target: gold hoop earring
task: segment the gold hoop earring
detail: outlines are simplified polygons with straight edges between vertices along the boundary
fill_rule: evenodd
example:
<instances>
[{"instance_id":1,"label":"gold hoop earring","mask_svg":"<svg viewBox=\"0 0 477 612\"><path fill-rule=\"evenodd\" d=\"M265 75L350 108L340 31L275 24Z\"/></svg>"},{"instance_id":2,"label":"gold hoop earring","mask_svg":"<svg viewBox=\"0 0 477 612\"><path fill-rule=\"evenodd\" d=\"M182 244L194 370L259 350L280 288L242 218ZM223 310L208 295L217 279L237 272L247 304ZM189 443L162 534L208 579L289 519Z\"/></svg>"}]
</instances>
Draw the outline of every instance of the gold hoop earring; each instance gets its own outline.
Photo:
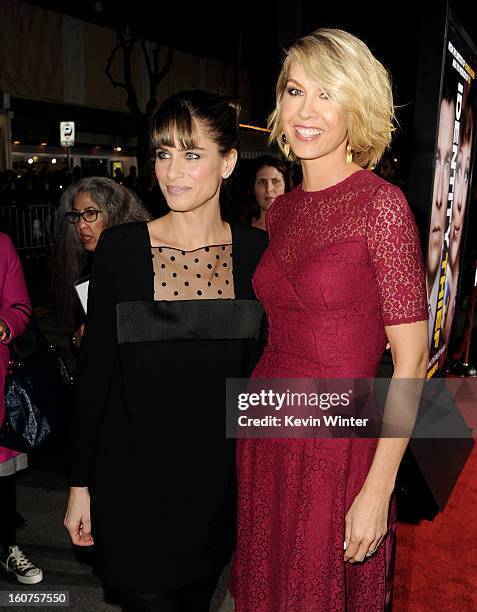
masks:
<instances>
[{"instance_id":1,"label":"gold hoop earring","mask_svg":"<svg viewBox=\"0 0 477 612\"><path fill-rule=\"evenodd\" d=\"M284 152L286 157L288 158L290 153L290 145L287 140L286 136L284 132L282 132L281 139L283 150Z\"/></svg>"},{"instance_id":2,"label":"gold hoop earring","mask_svg":"<svg viewBox=\"0 0 477 612\"><path fill-rule=\"evenodd\" d=\"M346 149L346 164L349 165L352 163L353 159L352 148L350 144L348 142Z\"/></svg>"}]
</instances>

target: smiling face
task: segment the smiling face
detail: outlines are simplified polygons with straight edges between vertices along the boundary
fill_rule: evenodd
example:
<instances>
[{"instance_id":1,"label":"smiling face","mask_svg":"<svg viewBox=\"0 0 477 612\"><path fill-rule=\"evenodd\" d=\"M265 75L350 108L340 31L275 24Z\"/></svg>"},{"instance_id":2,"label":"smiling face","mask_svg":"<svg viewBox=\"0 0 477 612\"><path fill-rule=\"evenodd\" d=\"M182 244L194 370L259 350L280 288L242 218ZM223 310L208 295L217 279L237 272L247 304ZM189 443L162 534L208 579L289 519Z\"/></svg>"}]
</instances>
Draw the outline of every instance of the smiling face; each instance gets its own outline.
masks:
<instances>
[{"instance_id":1,"label":"smiling face","mask_svg":"<svg viewBox=\"0 0 477 612\"><path fill-rule=\"evenodd\" d=\"M237 153L234 148L225 158L220 154L218 146L207 131L205 126L197 121L197 147L190 149L182 149L175 139L175 147L162 147L157 149L155 169L157 179L170 209L177 212L187 212L195 210L204 205L219 205L219 193L222 180L230 175L236 163Z\"/></svg>"},{"instance_id":2,"label":"smiling face","mask_svg":"<svg viewBox=\"0 0 477 612\"><path fill-rule=\"evenodd\" d=\"M450 241L450 264L453 268L458 262L464 221L469 187L471 154L471 139L462 143L458 153L457 161L454 200L452 210Z\"/></svg>"},{"instance_id":3,"label":"smiling face","mask_svg":"<svg viewBox=\"0 0 477 612\"><path fill-rule=\"evenodd\" d=\"M281 125L293 152L298 159L305 160L312 160L324 158L330 161L335 160L341 164L346 157L347 133L347 126L343 110L329 99L325 92L315 83L309 80L298 61L293 61L289 67L287 84L282 98L280 115Z\"/></svg>"},{"instance_id":4,"label":"smiling face","mask_svg":"<svg viewBox=\"0 0 477 612\"><path fill-rule=\"evenodd\" d=\"M285 182L283 176L279 170L272 166L266 165L259 169L256 175L254 185L254 194L258 204L262 210L268 210L277 196L285 193Z\"/></svg>"},{"instance_id":5,"label":"smiling face","mask_svg":"<svg viewBox=\"0 0 477 612\"><path fill-rule=\"evenodd\" d=\"M431 284L437 272L440 260L444 233L445 229L451 165L453 131L455 116L455 109L454 102L443 99L441 103L435 166L435 170L431 216L428 246L428 279ZM432 290L429 285L428 290Z\"/></svg>"},{"instance_id":6,"label":"smiling face","mask_svg":"<svg viewBox=\"0 0 477 612\"><path fill-rule=\"evenodd\" d=\"M96 221L88 222L81 217L75 225L75 229L82 244L85 249L90 252L94 252L96 248L98 240L106 224L105 216L100 206L93 200L88 192L79 192L74 196L72 211L82 213L88 210L92 210L99 211Z\"/></svg>"}]
</instances>

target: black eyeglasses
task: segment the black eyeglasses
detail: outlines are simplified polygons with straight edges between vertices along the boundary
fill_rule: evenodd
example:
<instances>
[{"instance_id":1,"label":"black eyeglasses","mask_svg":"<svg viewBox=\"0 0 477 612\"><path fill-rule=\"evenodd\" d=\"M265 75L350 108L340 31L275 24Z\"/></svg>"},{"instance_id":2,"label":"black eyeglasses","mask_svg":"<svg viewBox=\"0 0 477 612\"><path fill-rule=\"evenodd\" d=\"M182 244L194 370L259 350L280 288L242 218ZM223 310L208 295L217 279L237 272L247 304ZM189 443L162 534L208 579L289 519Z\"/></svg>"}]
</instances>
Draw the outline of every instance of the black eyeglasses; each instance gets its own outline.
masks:
<instances>
[{"instance_id":1,"label":"black eyeglasses","mask_svg":"<svg viewBox=\"0 0 477 612\"><path fill-rule=\"evenodd\" d=\"M98 218L98 214L103 214L103 211L96 209L89 209L81 213L76 211L66 212L65 217L68 222L72 224L75 224L79 222L81 217L85 221L89 223L95 222Z\"/></svg>"}]
</instances>

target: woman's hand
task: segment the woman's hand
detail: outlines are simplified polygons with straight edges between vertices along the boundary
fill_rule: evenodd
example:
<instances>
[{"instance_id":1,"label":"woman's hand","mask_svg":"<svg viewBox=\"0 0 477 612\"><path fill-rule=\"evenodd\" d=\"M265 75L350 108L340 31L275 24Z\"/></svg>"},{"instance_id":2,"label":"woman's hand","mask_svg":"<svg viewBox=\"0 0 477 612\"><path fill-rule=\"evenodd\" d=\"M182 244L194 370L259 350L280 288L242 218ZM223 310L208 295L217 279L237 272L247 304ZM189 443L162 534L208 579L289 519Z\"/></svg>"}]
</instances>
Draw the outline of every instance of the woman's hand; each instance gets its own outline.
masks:
<instances>
[{"instance_id":1,"label":"woman's hand","mask_svg":"<svg viewBox=\"0 0 477 612\"><path fill-rule=\"evenodd\" d=\"M95 543L91 535L90 502L90 495L87 487L71 487L69 495L68 506L64 521L64 525L68 531L73 544L80 546L90 546Z\"/></svg>"},{"instance_id":2,"label":"woman's hand","mask_svg":"<svg viewBox=\"0 0 477 612\"><path fill-rule=\"evenodd\" d=\"M372 492L363 488L354 500L346 516L345 523L345 547L344 560L351 563L361 562L374 553L382 542L387 532L390 495L384 492Z\"/></svg>"},{"instance_id":3,"label":"woman's hand","mask_svg":"<svg viewBox=\"0 0 477 612\"><path fill-rule=\"evenodd\" d=\"M1 319L0 320L0 342L4 342L8 340L9 338L10 332L8 327L5 322Z\"/></svg>"}]
</instances>

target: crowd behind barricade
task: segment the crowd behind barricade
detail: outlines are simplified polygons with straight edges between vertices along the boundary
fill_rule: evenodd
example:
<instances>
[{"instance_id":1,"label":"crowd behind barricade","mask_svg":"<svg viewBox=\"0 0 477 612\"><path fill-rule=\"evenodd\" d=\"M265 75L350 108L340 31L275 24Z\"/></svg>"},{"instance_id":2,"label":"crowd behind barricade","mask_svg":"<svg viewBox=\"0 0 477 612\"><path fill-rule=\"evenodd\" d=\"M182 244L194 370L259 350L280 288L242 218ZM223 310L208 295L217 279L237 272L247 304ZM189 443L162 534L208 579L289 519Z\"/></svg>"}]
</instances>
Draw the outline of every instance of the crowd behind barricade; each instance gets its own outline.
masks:
<instances>
[{"instance_id":1,"label":"crowd behind barricade","mask_svg":"<svg viewBox=\"0 0 477 612\"><path fill-rule=\"evenodd\" d=\"M22 208L32 204L52 205L57 207L62 194L69 185L91 174L82 170L79 166L75 166L70 172L66 167L56 170L29 168L24 172L20 172L10 169L0 173L0 207L11 206ZM117 169L113 178L116 182L125 186L134 191L152 203L156 190L153 181L146 179L140 180L137 175L137 170L135 166L131 166L129 174L125 176L121 170ZM98 176L107 176L107 173L94 172Z\"/></svg>"},{"instance_id":2,"label":"crowd behind barricade","mask_svg":"<svg viewBox=\"0 0 477 612\"><path fill-rule=\"evenodd\" d=\"M0 207L14 206L21 209L33 204L58 206L62 194L69 185L81 179L92 175L91 172L83 171L81 167L76 166L69 172L66 167L54 170L30 168L25 172L21 172L9 169L0 173ZM167 212L163 205L164 201L156 180L155 176L139 177L136 166L131 166L128 174L124 174L120 169L116 169L114 175L110 177L106 171L101 173L95 171L94 176L102 176L110 178L134 192L140 197L146 207L155 216L161 212ZM225 195L226 204L230 211L231 216L243 216L246 200L250 200L250 181L254 180L253 173L256 166L255 160L241 160L235 180ZM377 173L392 182L395 169L395 164L391 153L387 153ZM285 164L288 171L291 189L300 183L302 179L300 164ZM394 162L391 176L386 164L389 159ZM398 186L403 186L401 179Z\"/></svg>"},{"instance_id":3,"label":"crowd behind barricade","mask_svg":"<svg viewBox=\"0 0 477 612\"><path fill-rule=\"evenodd\" d=\"M62 195L68 187L91 174L76 166L69 172L66 167L53 170L33 167L23 171L8 170L0 173L0 229L10 235L16 247L21 250L40 249L46 250L51 246L55 213L59 206ZM128 175L124 175L120 170L116 170L113 180L117 183L127 187L138 195L146 207L155 216L161 216L166 209L160 190L153 180L148 177L142 179L138 178L136 168L132 166ZM95 174L107 177L106 173L95 172Z\"/></svg>"},{"instance_id":4,"label":"crowd behind barricade","mask_svg":"<svg viewBox=\"0 0 477 612\"><path fill-rule=\"evenodd\" d=\"M18 173L12 170L8 170L0 174L0 206L16 206L21 208L33 204L48 204L57 205L62 191L73 179L73 174L68 173L66 169L58 170L51 172L45 171L37 172L33 169L29 170L24 173Z\"/></svg>"}]
</instances>

